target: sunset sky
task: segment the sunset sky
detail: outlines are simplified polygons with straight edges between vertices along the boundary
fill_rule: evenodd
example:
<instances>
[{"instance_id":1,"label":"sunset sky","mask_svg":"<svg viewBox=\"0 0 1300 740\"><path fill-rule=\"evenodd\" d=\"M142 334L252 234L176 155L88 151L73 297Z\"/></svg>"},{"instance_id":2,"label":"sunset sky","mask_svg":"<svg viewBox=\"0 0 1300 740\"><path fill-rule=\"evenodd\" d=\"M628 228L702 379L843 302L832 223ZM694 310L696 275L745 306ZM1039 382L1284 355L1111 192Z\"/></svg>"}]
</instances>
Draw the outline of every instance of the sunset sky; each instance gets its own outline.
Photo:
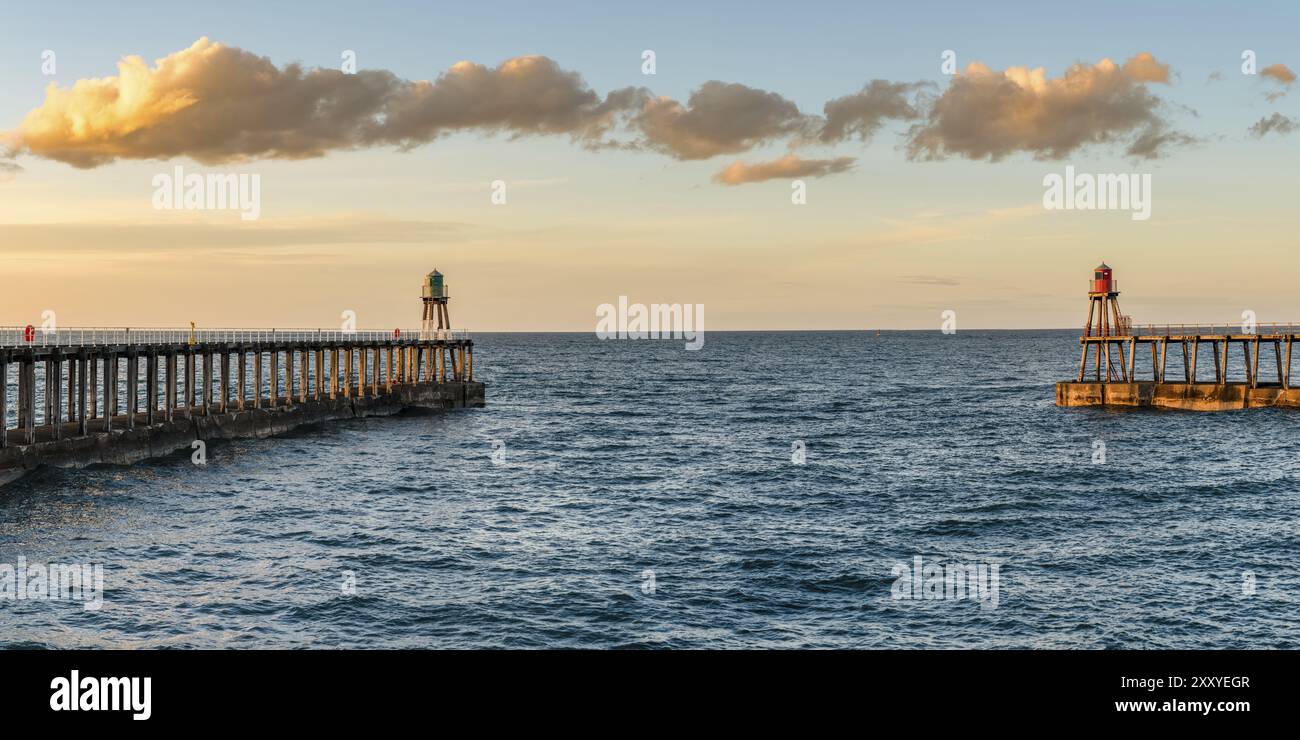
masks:
<instances>
[{"instance_id":1,"label":"sunset sky","mask_svg":"<svg viewBox=\"0 0 1300 740\"><path fill-rule=\"evenodd\" d=\"M1297 185L1300 180L1300 48L1294 4L1206 7L1188 19L1184 4L1093 3L1053 9L1040 4L684 3L428 3L341 3L71 3L10 5L0 26L0 326L38 323L43 310L56 310L60 325L337 327L342 311L354 310L363 329L418 324L420 277L435 266L448 276L453 324L476 331L593 331L597 305L618 301L706 304L708 329L938 329L944 309L956 310L959 328L1074 327L1085 320L1085 283L1098 260L1111 264L1134 322L1233 321L1249 308L1264 322L1300 319ZM1068 166L1085 173L1150 173L1152 218L1135 222L1127 211L1048 211L1043 206L1043 178ZM178 165L188 172L259 174L261 218L246 222L234 211L155 210L152 179ZM357 75L339 72L343 50L356 52ZM1258 75L1242 74L1242 50L1255 51ZM807 204L791 204L793 179L806 183ZM959 75L941 71L943 50L954 50ZM490 202L494 180L506 182L506 204ZM44 50L55 51L56 74L42 74ZM646 49L655 51L656 75L641 73Z\"/></svg>"}]
</instances>

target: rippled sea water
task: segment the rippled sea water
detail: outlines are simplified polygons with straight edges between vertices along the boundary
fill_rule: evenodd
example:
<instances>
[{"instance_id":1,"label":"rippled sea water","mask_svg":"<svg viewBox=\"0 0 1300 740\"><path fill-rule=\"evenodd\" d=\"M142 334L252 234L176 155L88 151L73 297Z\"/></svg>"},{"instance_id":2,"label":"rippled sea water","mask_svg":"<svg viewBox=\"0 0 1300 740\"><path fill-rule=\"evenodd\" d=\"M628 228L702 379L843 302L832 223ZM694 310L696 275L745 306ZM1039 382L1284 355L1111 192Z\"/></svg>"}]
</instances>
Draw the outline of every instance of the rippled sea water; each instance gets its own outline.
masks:
<instances>
[{"instance_id":1,"label":"rippled sea water","mask_svg":"<svg viewBox=\"0 0 1300 740\"><path fill-rule=\"evenodd\" d=\"M475 372L488 383L488 408L335 423L276 438L211 444L207 467L194 467L188 453L130 467L42 471L0 490L0 561L104 563L106 604L97 612L69 602L0 601L0 645L32 647L837 647L1298 648L1300 411L1264 410L1221 413L1057 409L1052 384L1073 374L1078 360L1077 332L963 331L948 337L937 332L709 333L702 351L686 352L681 341L599 341L591 334L477 336ZM894 600L892 567L919 555L931 562L1000 564L999 601L994 609L970 600ZM1095 441L1105 442L1106 462L1094 465ZM805 464L791 461L794 443L803 442ZM342 593L347 571L355 578L355 595Z\"/></svg>"}]
</instances>

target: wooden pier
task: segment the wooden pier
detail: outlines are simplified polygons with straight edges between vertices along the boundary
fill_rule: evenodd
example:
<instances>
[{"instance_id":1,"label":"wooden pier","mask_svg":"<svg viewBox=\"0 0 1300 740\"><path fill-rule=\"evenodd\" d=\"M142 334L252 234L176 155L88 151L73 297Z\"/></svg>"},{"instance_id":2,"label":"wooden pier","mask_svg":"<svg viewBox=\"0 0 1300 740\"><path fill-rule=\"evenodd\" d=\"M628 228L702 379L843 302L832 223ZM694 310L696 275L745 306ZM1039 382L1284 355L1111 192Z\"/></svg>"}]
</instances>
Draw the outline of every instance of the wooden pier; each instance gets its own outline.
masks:
<instances>
[{"instance_id":1,"label":"wooden pier","mask_svg":"<svg viewBox=\"0 0 1300 740\"><path fill-rule=\"evenodd\" d=\"M440 329L390 332L310 330L64 329L48 332L30 327L0 329L0 485L42 464L77 466L99 463L127 463L168 454L199 439L268 436L299 426L334 419L396 413L407 407L446 408L484 405L484 386L473 377L473 341L464 333Z\"/></svg>"},{"instance_id":2,"label":"wooden pier","mask_svg":"<svg viewBox=\"0 0 1300 740\"><path fill-rule=\"evenodd\" d=\"M1199 327L1165 327L1157 333L1152 326L1143 334L1081 337L1082 355L1077 379L1056 384L1057 404L1063 406L1151 406L1197 410L1221 410L1274 406L1300 408L1300 390L1292 386L1293 347L1300 334L1300 328L1290 325L1258 328L1253 334L1223 326L1223 330L1211 333ZM1230 373L1229 357L1240 351L1241 364L1232 366L1237 375ZM1103 359L1094 363L1088 362L1089 352ZM1149 372L1145 358L1149 348Z\"/></svg>"},{"instance_id":3,"label":"wooden pier","mask_svg":"<svg viewBox=\"0 0 1300 740\"><path fill-rule=\"evenodd\" d=\"M1111 269L1104 263L1096 268L1089 289L1089 313L1080 342L1082 350L1076 379L1056 384L1056 403L1060 406L1146 406L1194 410L1222 410L1264 407L1300 407L1300 389L1293 388L1291 375L1293 347L1300 334L1300 326L1291 324L1251 325L1207 325L1169 324L1134 327L1130 318L1120 313ZM1229 360L1239 347L1241 355L1236 377L1231 377ZM1204 353L1212 362L1213 380L1199 359ZM1174 353L1174 374L1168 374L1171 349ZM1265 380L1261 375L1261 360L1266 353L1272 356L1264 362ZM1149 372L1144 358L1149 350L1150 358Z\"/></svg>"}]
</instances>

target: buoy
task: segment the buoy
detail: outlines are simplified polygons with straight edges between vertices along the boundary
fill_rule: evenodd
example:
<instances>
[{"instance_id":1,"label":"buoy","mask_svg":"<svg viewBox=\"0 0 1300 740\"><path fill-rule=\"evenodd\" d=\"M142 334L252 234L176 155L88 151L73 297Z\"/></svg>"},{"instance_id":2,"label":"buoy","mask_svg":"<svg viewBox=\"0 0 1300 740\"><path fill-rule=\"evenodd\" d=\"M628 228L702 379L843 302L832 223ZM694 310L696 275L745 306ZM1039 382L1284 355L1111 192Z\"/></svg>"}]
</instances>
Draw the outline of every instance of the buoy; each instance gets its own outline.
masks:
<instances>
[{"instance_id":1,"label":"buoy","mask_svg":"<svg viewBox=\"0 0 1300 740\"><path fill-rule=\"evenodd\" d=\"M24 332L24 341L30 343L34 341L35 335L35 327L32 325L26 325Z\"/></svg>"}]
</instances>

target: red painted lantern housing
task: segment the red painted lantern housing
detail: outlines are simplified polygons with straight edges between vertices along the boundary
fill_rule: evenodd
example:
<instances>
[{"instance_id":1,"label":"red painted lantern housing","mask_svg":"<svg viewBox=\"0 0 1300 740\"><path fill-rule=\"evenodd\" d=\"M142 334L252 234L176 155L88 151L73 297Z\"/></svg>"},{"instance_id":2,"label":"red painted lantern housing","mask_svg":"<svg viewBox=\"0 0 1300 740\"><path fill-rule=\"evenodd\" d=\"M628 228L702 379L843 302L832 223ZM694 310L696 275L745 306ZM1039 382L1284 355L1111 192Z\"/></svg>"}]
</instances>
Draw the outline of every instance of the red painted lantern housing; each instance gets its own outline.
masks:
<instances>
[{"instance_id":1,"label":"red painted lantern housing","mask_svg":"<svg viewBox=\"0 0 1300 740\"><path fill-rule=\"evenodd\" d=\"M1112 270L1107 264L1103 263L1094 269L1094 275L1090 292L1093 293L1110 293L1115 292L1113 287Z\"/></svg>"}]
</instances>

